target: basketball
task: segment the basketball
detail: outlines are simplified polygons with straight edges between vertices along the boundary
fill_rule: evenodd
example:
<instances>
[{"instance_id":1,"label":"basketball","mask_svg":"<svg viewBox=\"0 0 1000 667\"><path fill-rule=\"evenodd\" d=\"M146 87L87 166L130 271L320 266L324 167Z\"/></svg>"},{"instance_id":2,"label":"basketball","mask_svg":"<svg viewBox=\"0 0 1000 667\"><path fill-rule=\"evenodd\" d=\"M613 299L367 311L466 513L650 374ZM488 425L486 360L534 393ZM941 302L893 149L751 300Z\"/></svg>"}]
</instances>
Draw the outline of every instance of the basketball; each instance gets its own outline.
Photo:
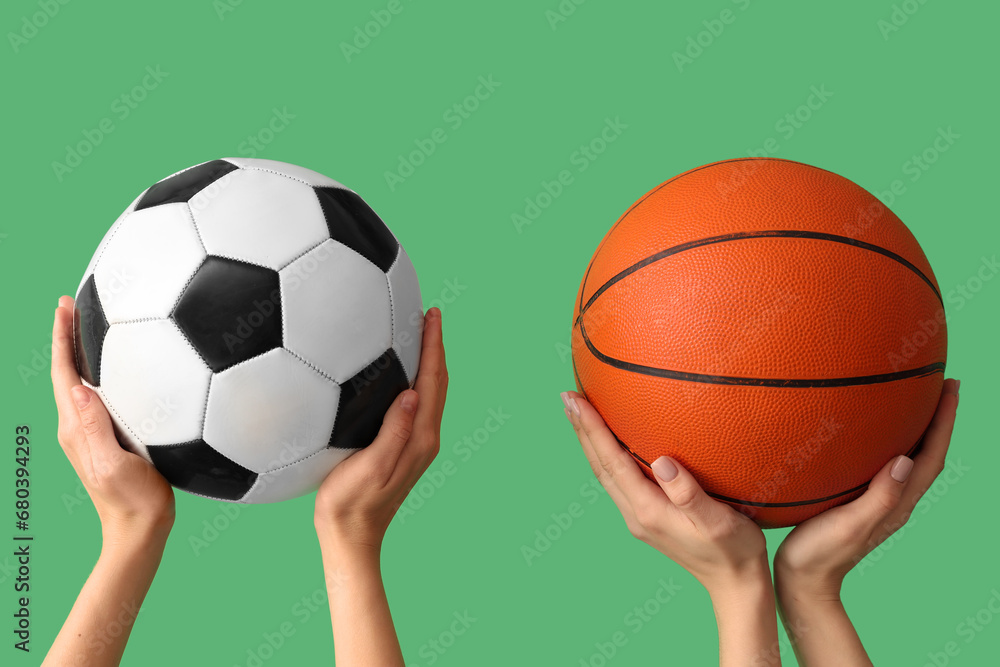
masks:
<instances>
[{"instance_id":1,"label":"basketball","mask_svg":"<svg viewBox=\"0 0 1000 667\"><path fill-rule=\"evenodd\" d=\"M860 496L876 473L897 454L914 454L940 399L946 360L946 323L941 292L924 252L906 225L873 195L844 177L810 165L775 158L745 158L712 163L675 176L644 195L621 216L600 243L584 273L573 314L572 353L576 385L651 479L650 463L663 454L675 458L691 472L709 495L732 506L766 528L790 526Z\"/></svg>"}]
</instances>

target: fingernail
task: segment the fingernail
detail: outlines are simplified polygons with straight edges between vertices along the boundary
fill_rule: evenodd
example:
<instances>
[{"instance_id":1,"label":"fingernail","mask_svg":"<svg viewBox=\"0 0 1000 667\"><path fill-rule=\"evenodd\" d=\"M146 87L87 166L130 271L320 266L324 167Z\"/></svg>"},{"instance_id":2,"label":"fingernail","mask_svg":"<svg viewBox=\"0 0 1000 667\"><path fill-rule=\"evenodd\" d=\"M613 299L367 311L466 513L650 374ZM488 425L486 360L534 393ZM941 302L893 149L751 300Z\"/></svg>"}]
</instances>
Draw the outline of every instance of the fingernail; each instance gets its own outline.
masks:
<instances>
[{"instance_id":1,"label":"fingernail","mask_svg":"<svg viewBox=\"0 0 1000 667\"><path fill-rule=\"evenodd\" d=\"M81 386L76 386L71 391L72 396L77 406L81 409L86 407L89 403L91 399L90 392Z\"/></svg>"},{"instance_id":2,"label":"fingernail","mask_svg":"<svg viewBox=\"0 0 1000 667\"><path fill-rule=\"evenodd\" d=\"M670 482L677 476L678 472L677 468L669 458L661 456L652 463L651 467L655 475L664 482Z\"/></svg>"},{"instance_id":3,"label":"fingernail","mask_svg":"<svg viewBox=\"0 0 1000 667\"><path fill-rule=\"evenodd\" d=\"M441 318L441 313L440 309L436 307L432 307L432 308L428 310L428 315L434 318Z\"/></svg>"},{"instance_id":4,"label":"fingernail","mask_svg":"<svg viewBox=\"0 0 1000 667\"><path fill-rule=\"evenodd\" d=\"M580 414L579 408L574 398L570 396L569 392L562 392L561 397L567 410L574 415L579 416Z\"/></svg>"},{"instance_id":5,"label":"fingernail","mask_svg":"<svg viewBox=\"0 0 1000 667\"><path fill-rule=\"evenodd\" d=\"M901 483L905 482L911 472L913 465L913 460L906 456L900 455L891 468L890 473L891 477L898 482Z\"/></svg>"},{"instance_id":6,"label":"fingernail","mask_svg":"<svg viewBox=\"0 0 1000 667\"><path fill-rule=\"evenodd\" d=\"M956 379L955 390L955 394L958 395L960 390L961 380Z\"/></svg>"},{"instance_id":7,"label":"fingernail","mask_svg":"<svg viewBox=\"0 0 1000 667\"><path fill-rule=\"evenodd\" d=\"M415 411L417 403L417 392L410 390L406 390L401 401L401 407L404 412L412 414Z\"/></svg>"}]
</instances>

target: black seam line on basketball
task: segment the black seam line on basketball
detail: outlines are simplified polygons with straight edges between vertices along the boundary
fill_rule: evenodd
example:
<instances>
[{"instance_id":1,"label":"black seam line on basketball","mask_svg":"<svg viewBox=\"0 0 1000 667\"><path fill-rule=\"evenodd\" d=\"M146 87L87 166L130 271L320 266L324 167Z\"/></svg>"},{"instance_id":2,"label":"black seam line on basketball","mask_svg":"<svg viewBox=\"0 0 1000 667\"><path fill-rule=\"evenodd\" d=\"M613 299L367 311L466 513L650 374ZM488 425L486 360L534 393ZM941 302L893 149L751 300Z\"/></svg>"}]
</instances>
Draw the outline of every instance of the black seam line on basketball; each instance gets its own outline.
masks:
<instances>
[{"instance_id":1,"label":"black seam line on basketball","mask_svg":"<svg viewBox=\"0 0 1000 667\"><path fill-rule=\"evenodd\" d=\"M766 161L785 162L804 166L838 176L834 172L809 164L783 158L771 158L749 157L735 158L712 163L698 167L672 177L649 192L629 207L615 223L599 246L586 270L581 291L581 309L582 307L582 298L586 291L586 285L592 264L599 254L604 242L621 222L638 206L661 189L685 176L689 175L707 168L731 163L747 161Z\"/></svg>"},{"instance_id":2,"label":"black seam line on basketball","mask_svg":"<svg viewBox=\"0 0 1000 667\"><path fill-rule=\"evenodd\" d=\"M915 266L903 257L884 248L851 238L829 234L802 230L763 230L754 232L743 232L723 235L696 240L666 249L637 262L612 277L594 293L583 307L578 319L582 317L598 298L613 285L646 266L681 252L704 246L732 241L766 238L804 238L845 244L878 253L899 263L913 272L930 287L943 306L943 300L939 291L932 281Z\"/></svg>"},{"instance_id":3,"label":"black seam line on basketball","mask_svg":"<svg viewBox=\"0 0 1000 667\"><path fill-rule=\"evenodd\" d=\"M868 486L871 482L866 482L856 487L830 496L817 499L780 503L775 503L748 501L736 499L712 492L706 491L706 494L715 499L745 506L778 508L787 507L794 507L820 503L838 498L861 490ZM642 464L651 469L651 464L633 450L616 435L612 432L621 447L627 451Z\"/></svg>"},{"instance_id":4,"label":"black seam line on basketball","mask_svg":"<svg viewBox=\"0 0 1000 667\"><path fill-rule=\"evenodd\" d=\"M804 163L800 163L782 158L767 158L745 157L743 158L735 158L712 163L695 168L674 176L647 193L641 198L630 206L619 218L605 236L586 270L581 291L581 317L583 313L582 299L586 292L586 285L593 262L597 259L606 239L612 234L617 226L637 207L664 187L682 178L707 168L730 163L757 160L768 160L788 162L810 166ZM824 171L827 171L817 167L812 167Z\"/></svg>"},{"instance_id":5,"label":"black seam line on basketball","mask_svg":"<svg viewBox=\"0 0 1000 667\"><path fill-rule=\"evenodd\" d=\"M807 379L760 378L693 373L652 367L616 359L601 352L592 342L586 332L584 324L580 322L581 335L589 350L597 360L607 365L637 374L683 381L723 385L791 388L822 388L867 385L885 383L944 372L945 364L940 362L917 368L890 373L851 377L835 378Z\"/></svg>"},{"instance_id":6,"label":"black seam line on basketball","mask_svg":"<svg viewBox=\"0 0 1000 667\"><path fill-rule=\"evenodd\" d=\"M775 503L776 502L760 502L740 500L711 492L705 492L710 496L718 500L745 506L769 508L783 508L803 506L820 503L832 500L860 491L869 485L868 481L854 488L825 497L803 501Z\"/></svg>"}]
</instances>

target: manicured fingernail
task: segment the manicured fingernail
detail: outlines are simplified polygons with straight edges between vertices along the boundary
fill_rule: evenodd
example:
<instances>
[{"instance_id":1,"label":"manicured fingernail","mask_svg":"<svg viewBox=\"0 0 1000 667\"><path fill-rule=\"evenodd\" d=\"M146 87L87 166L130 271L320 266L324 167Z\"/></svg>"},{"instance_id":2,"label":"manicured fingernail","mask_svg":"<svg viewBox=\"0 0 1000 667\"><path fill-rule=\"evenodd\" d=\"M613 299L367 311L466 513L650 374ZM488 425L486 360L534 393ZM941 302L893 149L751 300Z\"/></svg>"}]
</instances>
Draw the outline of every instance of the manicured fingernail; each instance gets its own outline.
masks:
<instances>
[{"instance_id":1,"label":"manicured fingernail","mask_svg":"<svg viewBox=\"0 0 1000 667\"><path fill-rule=\"evenodd\" d=\"M574 415L579 416L580 414L579 408L574 398L567 392L562 392L561 397L567 410Z\"/></svg>"},{"instance_id":2,"label":"manicured fingernail","mask_svg":"<svg viewBox=\"0 0 1000 667\"><path fill-rule=\"evenodd\" d=\"M412 414L415 411L417 403L417 395L415 391L410 390L406 390L401 400L401 407L404 412Z\"/></svg>"},{"instance_id":3,"label":"manicured fingernail","mask_svg":"<svg viewBox=\"0 0 1000 667\"><path fill-rule=\"evenodd\" d=\"M900 483L905 482L911 472L914 461L908 457L900 455L890 469L890 474L893 479Z\"/></svg>"},{"instance_id":4,"label":"manicured fingernail","mask_svg":"<svg viewBox=\"0 0 1000 667\"><path fill-rule=\"evenodd\" d=\"M651 467L655 475L664 482L668 482L674 479L678 473L678 469L669 458L661 456L652 463Z\"/></svg>"},{"instance_id":5,"label":"manicured fingernail","mask_svg":"<svg viewBox=\"0 0 1000 667\"><path fill-rule=\"evenodd\" d=\"M91 399L90 392L81 386L76 386L71 391L72 396L77 406L81 409L86 407L89 403Z\"/></svg>"}]
</instances>

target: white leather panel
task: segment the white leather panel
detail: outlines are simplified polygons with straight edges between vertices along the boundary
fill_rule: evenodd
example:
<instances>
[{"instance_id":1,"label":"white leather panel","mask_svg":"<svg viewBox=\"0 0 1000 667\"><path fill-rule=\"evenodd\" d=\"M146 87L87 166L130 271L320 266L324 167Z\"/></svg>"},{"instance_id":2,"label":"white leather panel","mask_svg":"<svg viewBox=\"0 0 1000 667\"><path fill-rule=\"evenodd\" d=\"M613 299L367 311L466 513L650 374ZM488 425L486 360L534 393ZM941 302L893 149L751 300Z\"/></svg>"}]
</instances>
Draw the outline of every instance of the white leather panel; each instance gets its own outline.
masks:
<instances>
[{"instance_id":1,"label":"white leather panel","mask_svg":"<svg viewBox=\"0 0 1000 667\"><path fill-rule=\"evenodd\" d=\"M401 246L396 261L387 273L391 295L393 322L393 341L392 346L403 365L407 378L412 386L418 370L421 346L423 321L422 300L417 276L411 261Z\"/></svg>"},{"instance_id":2,"label":"white leather panel","mask_svg":"<svg viewBox=\"0 0 1000 667\"><path fill-rule=\"evenodd\" d=\"M130 214L110 241L95 268L95 282L107 320L111 323L148 318L164 318L168 317L180 294L206 255L198 238L186 203L173 203L140 210Z\"/></svg>"},{"instance_id":3,"label":"white leather panel","mask_svg":"<svg viewBox=\"0 0 1000 667\"><path fill-rule=\"evenodd\" d=\"M217 180L220 196L193 198L191 209L198 230L208 253L254 263L277 270L329 236L324 216L316 195L310 186L279 175L263 171L239 169Z\"/></svg>"},{"instance_id":4,"label":"white leather panel","mask_svg":"<svg viewBox=\"0 0 1000 667\"><path fill-rule=\"evenodd\" d=\"M146 192L145 190L138 196L131 203L119 216L106 233L92 257L77 288L76 294L78 294L83 285L91 274L96 264L110 240L116 233L121 224L134 209L138 202Z\"/></svg>"},{"instance_id":5,"label":"white leather panel","mask_svg":"<svg viewBox=\"0 0 1000 667\"><path fill-rule=\"evenodd\" d=\"M152 464L152 461L144 444L131 432L127 426L117 414L109 408L108 410L115 428L117 438L120 444L127 450L140 456ZM109 406L109 401L104 395L103 391L99 388L91 387L101 398L106 407Z\"/></svg>"},{"instance_id":6,"label":"white leather panel","mask_svg":"<svg viewBox=\"0 0 1000 667\"><path fill-rule=\"evenodd\" d=\"M241 501L248 503L268 503L281 501L297 497L316 490L329 473L342 461L359 450L349 449L326 448L305 459L285 466L277 470L260 475L254 485Z\"/></svg>"},{"instance_id":7,"label":"white leather panel","mask_svg":"<svg viewBox=\"0 0 1000 667\"><path fill-rule=\"evenodd\" d=\"M101 391L104 399L118 419L145 445L177 444L201 438L202 423L211 372L170 319L111 325L104 342L101 375Z\"/></svg>"},{"instance_id":8,"label":"white leather panel","mask_svg":"<svg viewBox=\"0 0 1000 667\"><path fill-rule=\"evenodd\" d=\"M328 240L291 264L280 272L282 309L284 318L284 345L340 383L345 382L385 352L391 345L391 315L386 274L362 256L339 242Z\"/></svg>"},{"instance_id":9,"label":"white leather panel","mask_svg":"<svg viewBox=\"0 0 1000 667\"><path fill-rule=\"evenodd\" d=\"M274 160L247 158L224 158L226 161L246 169L255 169L278 173L293 179L303 181L314 187L335 187L347 189L340 183L322 174L300 166Z\"/></svg>"},{"instance_id":10,"label":"white leather panel","mask_svg":"<svg viewBox=\"0 0 1000 667\"><path fill-rule=\"evenodd\" d=\"M332 433L339 399L340 387L304 364L283 348L276 348L264 354L232 367L214 376L209 393L204 439L210 446L237 463L257 473L276 469L317 452L328 444Z\"/></svg>"}]
</instances>

